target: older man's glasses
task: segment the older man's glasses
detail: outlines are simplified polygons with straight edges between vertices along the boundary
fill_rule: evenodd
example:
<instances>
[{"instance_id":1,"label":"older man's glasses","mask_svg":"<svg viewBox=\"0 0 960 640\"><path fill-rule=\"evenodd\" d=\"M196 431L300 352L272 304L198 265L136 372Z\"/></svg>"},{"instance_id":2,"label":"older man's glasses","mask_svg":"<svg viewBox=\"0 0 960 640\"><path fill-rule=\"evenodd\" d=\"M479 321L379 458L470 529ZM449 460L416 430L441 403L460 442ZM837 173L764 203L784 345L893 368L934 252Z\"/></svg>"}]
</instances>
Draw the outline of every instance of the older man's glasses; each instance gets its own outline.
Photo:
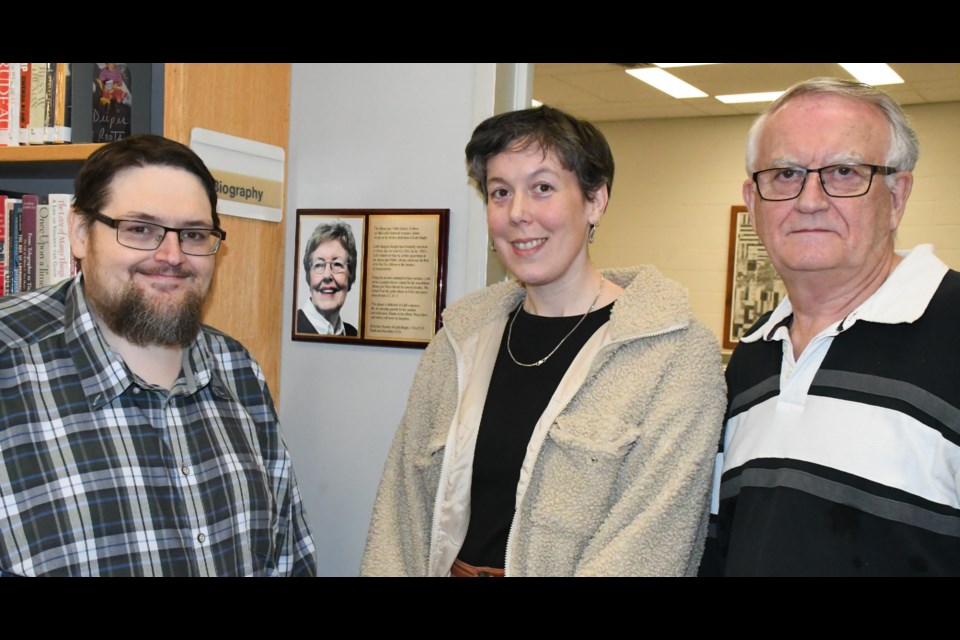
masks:
<instances>
[{"instance_id":1,"label":"older man's glasses","mask_svg":"<svg viewBox=\"0 0 960 640\"><path fill-rule=\"evenodd\" d=\"M321 260L316 260L311 266L312 273L319 275L323 275L329 265L331 273L337 275L344 273L348 267L344 262L336 260L328 262Z\"/></svg>"},{"instance_id":2,"label":"older man's glasses","mask_svg":"<svg viewBox=\"0 0 960 640\"><path fill-rule=\"evenodd\" d=\"M812 173L818 173L823 190L828 196L842 198L851 198L865 195L871 187L873 176L878 173L885 176L896 173L898 169L891 167L857 163L832 165L816 169L809 169L798 167L771 168L753 173L753 179L757 186L760 197L768 201L783 201L798 198L803 190L807 176Z\"/></svg>"},{"instance_id":3,"label":"older man's glasses","mask_svg":"<svg viewBox=\"0 0 960 640\"><path fill-rule=\"evenodd\" d=\"M167 233L174 232L178 237L180 249L185 255L204 256L215 254L218 250L222 241L226 239L226 232L220 229L198 228L172 228L161 225L134 220L114 219L95 211L86 211L92 218L117 230L117 242L123 246L134 249L148 251L156 250L162 243Z\"/></svg>"}]
</instances>

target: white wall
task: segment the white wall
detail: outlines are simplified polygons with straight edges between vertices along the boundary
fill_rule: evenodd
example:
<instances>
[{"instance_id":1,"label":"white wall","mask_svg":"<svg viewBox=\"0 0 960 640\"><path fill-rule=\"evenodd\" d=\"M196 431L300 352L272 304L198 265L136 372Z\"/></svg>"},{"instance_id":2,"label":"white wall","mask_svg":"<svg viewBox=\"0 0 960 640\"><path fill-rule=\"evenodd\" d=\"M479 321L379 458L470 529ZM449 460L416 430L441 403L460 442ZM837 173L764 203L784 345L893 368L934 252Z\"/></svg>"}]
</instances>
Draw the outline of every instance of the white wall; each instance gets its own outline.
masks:
<instances>
[{"instance_id":1,"label":"white wall","mask_svg":"<svg viewBox=\"0 0 960 640\"><path fill-rule=\"evenodd\" d=\"M280 416L317 546L321 575L357 575L373 501L386 453L406 403L407 393L423 350L291 341L291 337L296 208L447 208L451 209L447 301L452 302L477 286L469 256L484 254L485 236L470 243L467 238L485 225L468 219L468 210L482 211L467 181L462 152L477 121L484 116L475 104L485 100L483 85L489 76L492 114L492 74L487 66L470 64L326 64L320 65L294 64L292 74L290 135L288 163L283 342L281 356Z\"/></svg>"}]
</instances>

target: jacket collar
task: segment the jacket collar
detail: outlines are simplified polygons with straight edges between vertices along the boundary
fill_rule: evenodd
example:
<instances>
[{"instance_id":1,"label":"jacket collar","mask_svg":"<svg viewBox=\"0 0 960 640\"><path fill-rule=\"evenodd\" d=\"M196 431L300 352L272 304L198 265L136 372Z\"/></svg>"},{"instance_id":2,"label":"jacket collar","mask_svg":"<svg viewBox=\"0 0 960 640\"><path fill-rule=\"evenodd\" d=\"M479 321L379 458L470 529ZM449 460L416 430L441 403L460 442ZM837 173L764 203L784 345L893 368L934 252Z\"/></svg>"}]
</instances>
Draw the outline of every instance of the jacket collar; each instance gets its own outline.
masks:
<instances>
[{"instance_id":1,"label":"jacket collar","mask_svg":"<svg viewBox=\"0 0 960 640\"><path fill-rule=\"evenodd\" d=\"M686 290L677 282L667 279L650 265L627 268L601 270L605 277L625 289L613 308L610 323L610 338L614 341L663 332L688 325L692 318ZM496 284L469 295L447 308L443 314L444 328L453 338L460 340L475 333L490 322L503 319L519 305L524 296L523 286L515 280Z\"/></svg>"}]
</instances>

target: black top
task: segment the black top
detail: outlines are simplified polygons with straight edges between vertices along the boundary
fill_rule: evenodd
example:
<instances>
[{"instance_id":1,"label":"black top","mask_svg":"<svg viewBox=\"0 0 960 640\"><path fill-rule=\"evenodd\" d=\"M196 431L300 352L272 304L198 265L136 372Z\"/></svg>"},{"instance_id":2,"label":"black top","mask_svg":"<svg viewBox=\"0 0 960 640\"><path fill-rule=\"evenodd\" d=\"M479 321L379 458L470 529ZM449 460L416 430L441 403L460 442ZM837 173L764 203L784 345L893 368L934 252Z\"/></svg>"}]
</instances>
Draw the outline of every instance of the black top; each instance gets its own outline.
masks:
<instances>
[{"instance_id":1,"label":"black top","mask_svg":"<svg viewBox=\"0 0 960 640\"><path fill-rule=\"evenodd\" d=\"M464 544L459 554L461 560L475 566L504 568L507 539L516 507L515 500L522 465L533 430L570 365L585 343L610 317L612 303L591 313L576 330L545 363L537 367L521 367L514 363L507 350L510 321L518 311L510 345L514 356L522 363L536 362L550 353L581 319L581 315L569 317L546 317L531 315L520 308L508 317L490 384L482 416L474 455L470 523Z\"/></svg>"}]
</instances>

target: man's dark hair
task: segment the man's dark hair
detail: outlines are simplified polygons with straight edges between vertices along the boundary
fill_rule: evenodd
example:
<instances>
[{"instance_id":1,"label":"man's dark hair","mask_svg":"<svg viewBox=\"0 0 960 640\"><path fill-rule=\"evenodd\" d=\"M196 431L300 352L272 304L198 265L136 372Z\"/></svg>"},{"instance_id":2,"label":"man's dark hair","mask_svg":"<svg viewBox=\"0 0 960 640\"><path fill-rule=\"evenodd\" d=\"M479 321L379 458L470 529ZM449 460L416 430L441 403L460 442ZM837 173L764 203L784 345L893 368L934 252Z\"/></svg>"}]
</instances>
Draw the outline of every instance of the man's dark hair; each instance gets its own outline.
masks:
<instances>
[{"instance_id":1,"label":"man's dark hair","mask_svg":"<svg viewBox=\"0 0 960 640\"><path fill-rule=\"evenodd\" d=\"M495 115L477 126L465 150L468 166L468 174L486 202L487 164L491 158L505 151L515 152L536 148L546 154L554 152L563 167L575 174L584 197L590 199L597 190L605 184L611 193L614 173L614 162L612 153L605 137L593 124L576 118L557 109L545 105L540 107Z\"/></svg>"},{"instance_id":2,"label":"man's dark hair","mask_svg":"<svg viewBox=\"0 0 960 640\"><path fill-rule=\"evenodd\" d=\"M166 166L181 169L197 177L200 181L210 201L212 219L214 228L220 229L218 213L216 209L217 199L215 180L201 159L188 147L178 142L156 135L136 135L105 145L90 155L81 168L75 179L73 208L90 222L90 212L100 212L107 204L111 194L111 186L115 176L126 169L151 166Z\"/></svg>"}]
</instances>

